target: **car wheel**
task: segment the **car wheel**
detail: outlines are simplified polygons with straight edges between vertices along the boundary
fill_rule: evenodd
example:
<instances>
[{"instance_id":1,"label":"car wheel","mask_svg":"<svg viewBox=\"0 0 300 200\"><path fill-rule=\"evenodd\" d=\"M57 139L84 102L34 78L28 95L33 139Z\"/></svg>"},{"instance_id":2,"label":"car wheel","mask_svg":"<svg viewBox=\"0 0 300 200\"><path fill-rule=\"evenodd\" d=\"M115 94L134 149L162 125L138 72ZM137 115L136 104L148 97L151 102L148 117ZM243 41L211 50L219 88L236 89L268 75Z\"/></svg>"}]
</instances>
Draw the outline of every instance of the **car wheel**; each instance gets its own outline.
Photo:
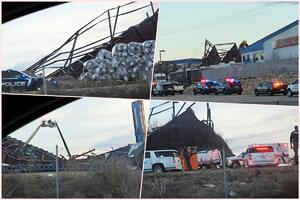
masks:
<instances>
[{"instance_id":1,"label":"car wheel","mask_svg":"<svg viewBox=\"0 0 300 200\"><path fill-rule=\"evenodd\" d=\"M192 94L197 95L197 92L195 91L192 92L194 93Z\"/></svg>"},{"instance_id":2,"label":"car wheel","mask_svg":"<svg viewBox=\"0 0 300 200\"><path fill-rule=\"evenodd\" d=\"M259 91L255 90L255 95L258 96L260 95Z\"/></svg>"},{"instance_id":3,"label":"car wheel","mask_svg":"<svg viewBox=\"0 0 300 200\"><path fill-rule=\"evenodd\" d=\"M273 94L269 88L267 91L267 93L269 96L273 96Z\"/></svg>"},{"instance_id":4,"label":"car wheel","mask_svg":"<svg viewBox=\"0 0 300 200\"><path fill-rule=\"evenodd\" d=\"M285 97L287 95L287 91L284 91L283 94Z\"/></svg>"},{"instance_id":5,"label":"car wheel","mask_svg":"<svg viewBox=\"0 0 300 200\"><path fill-rule=\"evenodd\" d=\"M232 168L236 169L234 168L240 168L241 166L239 162L233 162L232 167Z\"/></svg>"},{"instance_id":6,"label":"car wheel","mask_svg":"<svg viewBox=\"0 0 300 200\"><path fill-rule=\"evenodd\" d=\"M206 165L202 165L201 168L202 169L207 169L207 166Z\"/></svg>"},{"instance_id":7,"label":"car wheel","mask_svg":"<svg viewBox=\"0 0 300 200\"><path fill-rule=\"evenodd\" d=\"M153 172L156 173L163 173L164 171L164 167L160 164L156 165L153 167Z\"/></svg>"},{"instance_id":8,"label":"car wheel","mask_svg":"<svg viewBox=\"0 0 300 200\"><path fill-rule=\"evenodd\" d=\"M290 97L294 96L293 95L292 91L289 89L287 95Z\"/></svg>"},{"instance_id":9,"label":"car wheel","mask_svg":"<svg viewBox=\"0 0 300 200\"><path fill-rule=\"evenodd\" d=\"M242 92L238 92L238 95L242 95Z\"/></svg>"},{"instance_id":10,"label":"car wheel","mask_svg":"<svg viewBox=\"0 0 300 200\"><path fill-rule=\"evenodd\" d=\"M216 95L220 94L216 91L215 94Z\"/></svg>"}]
</instances>

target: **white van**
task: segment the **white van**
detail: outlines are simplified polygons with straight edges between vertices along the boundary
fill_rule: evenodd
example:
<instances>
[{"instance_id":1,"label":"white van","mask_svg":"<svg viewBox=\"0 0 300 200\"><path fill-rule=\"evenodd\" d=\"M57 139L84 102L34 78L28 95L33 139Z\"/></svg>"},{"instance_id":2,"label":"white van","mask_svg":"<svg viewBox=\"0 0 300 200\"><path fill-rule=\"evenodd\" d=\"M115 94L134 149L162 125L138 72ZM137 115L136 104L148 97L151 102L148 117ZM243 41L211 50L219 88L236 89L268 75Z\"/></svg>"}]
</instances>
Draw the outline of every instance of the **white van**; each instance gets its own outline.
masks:
<instances>
[{"instance_id":1,"label":"white van","mask_svg":"<svg viewBox=\"0 0 300 200\"><path fill-rule=\"evenodd\" d=\"M155 150L151 151L147 151L145 152L144 165L144 172L149 172L160 173L168 171L182 171L182 167L181 160L180 160L178 152L175 150Z\"/></svg>"},{"instance_id":2,"label":"white van","mask_svg":"<svg viewBox=\"0 0 300 200\"><path fill-rule=\"evenodd\" d=\"M286 143L271 143L269 144L255 144L249 145L247 150L244 155L244 160L246 167L261 166L266 166L270 165L271 166L275 166L279 164L286 163L288 162L289 153L288 152L288 144Z\"/></svg>"}]
</instances>

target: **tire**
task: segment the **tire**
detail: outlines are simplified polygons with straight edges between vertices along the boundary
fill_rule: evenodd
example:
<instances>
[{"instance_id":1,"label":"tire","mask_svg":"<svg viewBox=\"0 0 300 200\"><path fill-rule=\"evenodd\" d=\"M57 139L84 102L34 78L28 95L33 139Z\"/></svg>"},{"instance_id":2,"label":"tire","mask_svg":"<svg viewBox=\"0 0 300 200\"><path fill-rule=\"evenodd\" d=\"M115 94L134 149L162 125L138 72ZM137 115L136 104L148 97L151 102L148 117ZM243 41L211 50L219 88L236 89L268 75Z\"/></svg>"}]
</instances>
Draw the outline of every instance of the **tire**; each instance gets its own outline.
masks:
<instances>
[{"instance_id":1,"label":"tire","mask_svg":"<svg viewBox=\"0 0 300 200\"><path fill-rule=\"evenodd\" d=\"M234 169L242 167L241 166L239 162L233 162L232 167Z\"/></svg>"},{"instance_id":2,"label":"tire","mask_svg":"<svg viewBox=\"0 0 300 200\"><path fill-rule=\"evenodd\" d=\"M208 169L206 165L202 165L201 168L202 169Z\"/></svg>"},{"instance_id":3,"label":"tire","mask_svg":"<svg viewBox=\"0 0 300 200\"><path fill-rule=\"evenodd\" d=\"M183 93L183 91L178 92L180 93L181 96Z\"/></svg>"},{"instance_id":4,"label":"tire","mask_svg":"<svg viewBox=\"0 0 300 200\"><path fill-rule=\"evenodd\" d=\"M157 174L159 173L163 173L165 171L163 165L159 164L155 165L153 167L153 172Z\"/></svg>"},{"instance_id":5,"label":"tire","mask_svg":"<svg viewBox=\"0 0 300 200\"><path fill-rule=\"evenodd\" d=\"M287 95L287 91L284 91L283 94L285 97Z\"/></svg>"},{"instance_id":6,"label":"tire","mask_svg":"<svg viewBox=\"0 0 300 200\"><path fill-rule=\"evenodd\" d=\"M216 95L220 94L216 91L215 94Z\"/></svg>"},{"instance_id":7,"label":"tire","mask_svg":"<svg viewBox=\"0 0 300 200\"><path fill-rule=\"evenodd\" d=\"M258 96L260 95L259 91L255 90L255 95Z\"/></svg>"},{"instance_id":8,"label":"tire","mask_svg":"<svg viewBox=\"0 0 300 200\"><path fill-rule=\"evenodd\" d=\"M197 95L197 91L195 90L193 90L193 94L196 95Z\"/></svg>"},{"instance_id":9,"label":"tire","mask_svg":"<svg viewBox=\"0 0 300 200\"><path fill-rule=\"evenodd\" d=\"M269 96L273 96L273 94L269 88L267 91L267 93Z\"/></svg>"},{"instance_id":10,"label":"tire","mask_svg":"<svg viewBox=\"0 0 300 200\"><path fill-rule=\"evenodd\" d=\"M238 95L242 95L242 92L238 92Z\"/></svg>"},{"instance_id":11,"label":"tire","mask_svg":"<svg viewBox=\"0 0 300 200\"><path fill-rule=\"evenodd\" d=\"M292 97L293 95L292 91L291 90L290 88L287 93L288 97Z\"/></svg>"}]
</instances>

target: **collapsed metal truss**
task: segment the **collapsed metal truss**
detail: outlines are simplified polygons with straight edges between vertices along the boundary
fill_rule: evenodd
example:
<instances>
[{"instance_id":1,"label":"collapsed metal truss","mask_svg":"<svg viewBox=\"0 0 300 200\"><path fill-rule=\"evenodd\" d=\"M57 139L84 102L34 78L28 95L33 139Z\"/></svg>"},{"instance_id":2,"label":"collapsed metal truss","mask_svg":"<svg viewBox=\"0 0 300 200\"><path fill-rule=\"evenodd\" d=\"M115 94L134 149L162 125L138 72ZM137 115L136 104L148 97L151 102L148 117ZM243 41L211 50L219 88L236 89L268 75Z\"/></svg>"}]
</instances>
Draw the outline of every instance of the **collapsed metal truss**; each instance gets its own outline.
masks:
<instances>
[{"instance_id":1,"label":"collapsed metal truss","mask_svg":"<svg viewBox=\"0 0 300 200\"><path fill-rule=\"evenodd\" d=\"M136 2L131 2L109 9L99 15L83 26L74 33L59 47L49 54L25 70L34 74L41 72L45 69L56 69L53 73L49 74L48 77L62 75L72 75L76 77L82 72L82 65L86 60L94 58L99 50L103 48L111 50L114 45L119 42L124 42L124 37L130 37L134 33L137 39L133 39L137 42L151 39L155 39L157 19L158 10L154 11L153 3L151 2L147 5L136 8L129 11L121 12L121 9L135 3ZM152 12L152 16L150 17L149 13L146 12L146 19L142 23L146 21L151 23L154 28L155 29L151 30L152 35L143 34L139 27L135 26L131 27L125 31L117 32L116 33L116 29L119 17L141 10L151 7ZM110 34L100 39L84 45L76 48L76 44L79 37L96 26L103 23L107 21ZM63 48L70 44L71 44L71 49L68 51L62 51ZM112 11L116 11L116 15L111 15ZM109 42L103 43L104 41L110 39Z\"/></svg>"},{"instance_id":2,"label":"collapsed metal truss","mask_svg":"<svg viewBox=\"0 0 300 200\"><path fill-rule=\"evenodd\" d=\"M203 59L203 64L201 64L206 66L218 64L221 62L227 63L231 61L235 61L239 62L241 58L239 57L241 57L238 49L236 43L232 42L226 43L213 44L209 41L206 39L205 38L205 43Z\"/></svg>"}]
</instances>

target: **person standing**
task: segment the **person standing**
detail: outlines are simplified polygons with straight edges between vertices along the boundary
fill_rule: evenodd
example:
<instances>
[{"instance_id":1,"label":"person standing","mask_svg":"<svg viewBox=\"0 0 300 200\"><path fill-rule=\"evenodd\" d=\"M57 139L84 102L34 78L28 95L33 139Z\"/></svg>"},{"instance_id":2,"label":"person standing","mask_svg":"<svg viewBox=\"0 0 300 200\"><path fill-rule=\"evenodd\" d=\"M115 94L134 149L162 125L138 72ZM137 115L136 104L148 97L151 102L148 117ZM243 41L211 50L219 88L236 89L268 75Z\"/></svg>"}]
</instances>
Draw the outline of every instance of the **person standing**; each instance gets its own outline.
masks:
<instances>
[{"instance_id":1,"label":"person standing","mask_svg":"<svg viewBox=\"0 0 300 200\"><path fill-rule=\"evenodd\" d=\"M298 138L298 134L299 134L298 130L298 126L296 124L294 128L295 129L291 132L290 139L291 150L292 148L295 154L293 155L295 155L294 157L294 161L298 166L298 141L299 143Z\"/></svg>"}]
</instances>

